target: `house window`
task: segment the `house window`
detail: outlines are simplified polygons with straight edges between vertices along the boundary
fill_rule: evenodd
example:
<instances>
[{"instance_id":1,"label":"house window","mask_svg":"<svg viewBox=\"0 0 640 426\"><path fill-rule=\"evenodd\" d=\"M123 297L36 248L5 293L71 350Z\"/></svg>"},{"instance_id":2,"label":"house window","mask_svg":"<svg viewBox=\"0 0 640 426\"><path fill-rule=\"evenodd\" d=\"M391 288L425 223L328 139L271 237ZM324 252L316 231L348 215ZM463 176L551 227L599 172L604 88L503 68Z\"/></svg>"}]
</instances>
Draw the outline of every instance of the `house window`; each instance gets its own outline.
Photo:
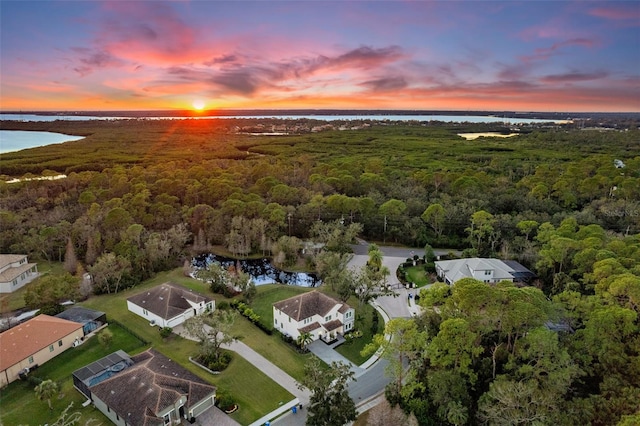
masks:
<instances>
[{"instance_id":1,"label":"house window","mask_svg":"<svg viewBox=\"0 0 640 426\"><path fill-rule=\"evenodd\" d=\"M274 319L274 323L277 327L278 323L277 319Z\"/></svg>"},{"instance_id":2,"label":"house window","mask_svg":"<svg viewBox=\"0 0 640 426\"><path fill-rule=\"evenodd\" d=\"M345 318L351 318L353 313L352 311L348 311L345 315Z\"/></svg>"},{"instance_id":3,"label":"house window","mask_svg":"<svg viewBox=\"0 0 640 426\"><path fill-rule=\"evenodd\" d=\"M345 323L345 331L350 329L352 324L351 323L347 323L346 325Z\"/></svg>"},{"instance_id":4,"label":"house window","mask_svg":"<svg viewBox=\"0 0 640 426\"><path fill-rule=\"evenodd\" d=\"M490 270L486 270L485 273L485 275L491 275L491 271Z\"/></svg>"},{"instance_id":5,"label":"house window","mask_svg":"<svg viewBox=\"0 0 640 426\"><path fill-rule=\"evenodd\" d=\"M325 318L325 322L327 322L331 320L331 315L330 315L326 317Z\"/></svg>"},{"instance_id":6,"label":"house window","mask_svg":"<svg viewBox=\"0 0 640 426\"><path fill-rule=\"evenodd\" d=\"M18 283L18 280L16 279L15 278L12 282L12 283L15 287Z\"/></svg>"},{"instance_id":7,"label":"house window","mask_svg":"<svg viewBox=\"0 0 640 426\"><path fill-rule=\"evenodd\" d=\"M148 311L145 309L143 309L143 315L147 316L148 315Z\"/></svg>"},{"instance_id":8,"label":"house window","mask_svg":"<svg viewBox=\"0 0 640 426\"><path fill-rule=\"evenodd\" d=\"M170 412L163 417L164 421L164 425L170 425L171 423L171 419Z\"/></svg>"},{"instance_id":9,"label":"house window","mask_svg":"<svg viewBox=\"0 0 640 426\"><path fill-rule=\"evenodd\" d=\"M35 361L34 360L33 356L30 356L28 360L29 364L31 364Z\"/></svg>"},{"instance_id":10,"label":"house window","mask_svg":"<svg viewBox=\"0 0 640 426\"><path fill-rule=\"evenodd\" d=\"M54 351L54 346L52 345L49 346L49 350L50 352Z\"/></svg>"},{"instance_id":11,"label":"house window","mask_svg":"<svg viewBox=\"0 0 640 426\"><path fill-rule=\"evenodd\" d=\"M58 342L58 346L61 347L63 344L62 340L59 340Z\"/></svg>"}]
</instances>

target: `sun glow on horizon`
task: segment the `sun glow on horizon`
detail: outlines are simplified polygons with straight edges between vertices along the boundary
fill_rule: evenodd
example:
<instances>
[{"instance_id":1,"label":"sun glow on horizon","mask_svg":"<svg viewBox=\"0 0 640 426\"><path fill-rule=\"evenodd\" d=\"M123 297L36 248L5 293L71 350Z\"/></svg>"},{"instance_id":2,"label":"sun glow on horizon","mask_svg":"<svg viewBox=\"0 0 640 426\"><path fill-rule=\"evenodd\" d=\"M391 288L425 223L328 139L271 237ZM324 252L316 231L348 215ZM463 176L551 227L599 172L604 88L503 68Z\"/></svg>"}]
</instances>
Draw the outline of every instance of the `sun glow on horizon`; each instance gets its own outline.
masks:
<instances>
[{"instance_id":1,"label":"sun glow on horizon","mask_svg":"<svg viewBox=\"0 0 640 426\"><path fill-rule=\"evenodd\" d=\"M194 110L201 111L205 108L205 101L204 101L200 99L197 99L193 101L192 105Z\"/></svg>"}]
</instances>

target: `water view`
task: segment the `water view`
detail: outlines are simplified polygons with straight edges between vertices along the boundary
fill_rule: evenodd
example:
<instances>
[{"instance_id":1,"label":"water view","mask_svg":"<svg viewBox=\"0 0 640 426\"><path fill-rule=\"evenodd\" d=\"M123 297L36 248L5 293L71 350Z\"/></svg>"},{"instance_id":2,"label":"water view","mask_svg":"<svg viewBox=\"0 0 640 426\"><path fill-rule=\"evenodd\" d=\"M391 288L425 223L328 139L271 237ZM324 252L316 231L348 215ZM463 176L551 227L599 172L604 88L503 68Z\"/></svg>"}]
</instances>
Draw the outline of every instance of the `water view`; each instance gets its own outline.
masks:
<instances>
[{"instance_id":1,"label":"water view","mask_svg":"<svg viewBox=\"0 0 640 426\"><path fill-rule=\"evenodd\" d=\"M0 153L4 153L11 152L48 145L84 139L83 137L50 132L32 131L0 130Z\"/></svg>"},{"instance_id":2,"label":"water view","mask_svg":"<svg viewBox=\"0 0 640 426\"><path fill-rule=\"evenodd\" d=\"M317 115L313 114L303 115L237 115L223 116L215 115L189 116L153 116L139 117L105 116L59 115L14 114L0 114L0 120L17 121L51 122L56 120L71 121L106 120L133 119L170 120L183 119L281 119L286 120L309 119L327 121L381 120L394 121L407 121L427 122L432 121L470 123L501 123L516 124L539 123L566 123L568 120L546 119L501 117L489 115L480 116L468 115L386 115L382 114L352 115Z\"/></svg>"},{"instance_id":3,"label":"water view","mask_svg":"<svg viewBox=\"0 0 640 426\"><path fill-rule=\"evenodd\" d=\"M191 260L194 267L201 269L212 263L218 263L225 268L233 266L239 267L242 271L250 275L256 285L272 284L276 283L306 287L315 287L321 284L321 280L314 274L284 271L273 266L269 260L265 258L259 259L243 259L237 260L213 254L202 254Z\"/></svg>"}]
</instances>

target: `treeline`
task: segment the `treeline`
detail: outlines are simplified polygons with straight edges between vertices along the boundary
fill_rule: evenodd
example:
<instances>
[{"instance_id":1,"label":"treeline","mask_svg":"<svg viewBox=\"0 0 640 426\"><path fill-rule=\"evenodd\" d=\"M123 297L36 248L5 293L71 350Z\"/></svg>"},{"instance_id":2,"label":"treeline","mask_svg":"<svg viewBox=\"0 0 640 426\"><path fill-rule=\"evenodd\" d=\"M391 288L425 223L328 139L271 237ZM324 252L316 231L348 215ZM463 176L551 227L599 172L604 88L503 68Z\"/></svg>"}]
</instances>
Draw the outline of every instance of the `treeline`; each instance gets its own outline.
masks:
<instances>
[{"instance_id":1,"label":"treeline","mask_svg":"<svg viewBox=\"0 0 640 426\"><path fill-rule=\"evenodd\" d=\"M637 130L605 132L540 128L510 139L465 141L455 134L468 128L479 129L487 125L386 125L355 131L331 131L308 135L263 137L229 134L227 127L216 120L169 121L144 121L37 123L51 130L89 134L86 140L3 155L0 165L3 169L43 172L55 161L63 161L68 177L62 180L0 184L0 250L52 260L74 259L86 269L94 267L103 254L114 254L106 265L124 265L124 277L109 277L99 292L132 285L160 269L175 265L187 246L197 251L205 251L214 245L224 245L234 254L269 253L283 235L307 239L315 222L361 223L363 237L376 241L466 249L469 255L498 255L519 260L535 269L540 257L534 239L544 223L557 226L568 217L575 218L576 226L599 225L603 231L624 235L637 234L640 221L640 150ZM541 269L541 276L551 285L552 275ZM125 156L121 164L99 169L102 163L118 163ZM94 167L101 170L72 171ZM70 262L68 271L78 266Z\"/></svg>"}]
</instances>

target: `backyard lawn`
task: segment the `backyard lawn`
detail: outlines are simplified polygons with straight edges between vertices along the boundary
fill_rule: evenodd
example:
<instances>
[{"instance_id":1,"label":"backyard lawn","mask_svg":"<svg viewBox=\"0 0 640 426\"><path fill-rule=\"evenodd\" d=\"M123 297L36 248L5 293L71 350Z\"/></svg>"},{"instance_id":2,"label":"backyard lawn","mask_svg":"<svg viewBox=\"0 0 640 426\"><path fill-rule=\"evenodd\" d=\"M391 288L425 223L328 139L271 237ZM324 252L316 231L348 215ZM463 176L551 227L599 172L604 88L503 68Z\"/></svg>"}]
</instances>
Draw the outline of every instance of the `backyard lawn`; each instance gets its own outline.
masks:
<instances>
[{"instance_id":1,"label":"backyard lawn","mask_svg":"<svg viewBox=\"0 0 640 426\"><path fill-rule=\"evenodd\" d=\"M26 381L15 381L0 391L1 423L7 425L29 424L33 426L52 423L72 401L74 405L72 411L79 411L83 415L80 424L91 418L101 421L106 425L110 422L97 410L91 406L82 408L82 404L86 399L74 388L71 374L76 370L119 349L123 350L129 353L137 353L147 348L138 339L117 325L111 325L107 328L113 333L113 339L109 347L101 346L96 337L91 338L80 346L68 350L38 368L31 375L45 380L50 379L58 382L61 388L60 397L52 399L54 410L50 411L46 401L39 401L36 397L33 389L35 385Z\"/></svg>"},{"instance_id":2,"label":"backyard lawn","mask_svg":"<svg viewBox=\"0 0 640 426\"><path fill-rule=\"evenodd\" d=\"M25 308L24 295L28 287L37 282L39 278L36 278L35 280L14 292L2 294L0 296L0 301L1 313L11 312L17 310ZM50 273L57 274L64 274L63 264L58 262L42 262L38 261L37 264L38 271L42 277L43 276Z\"/></svg>"}]
</instances>

